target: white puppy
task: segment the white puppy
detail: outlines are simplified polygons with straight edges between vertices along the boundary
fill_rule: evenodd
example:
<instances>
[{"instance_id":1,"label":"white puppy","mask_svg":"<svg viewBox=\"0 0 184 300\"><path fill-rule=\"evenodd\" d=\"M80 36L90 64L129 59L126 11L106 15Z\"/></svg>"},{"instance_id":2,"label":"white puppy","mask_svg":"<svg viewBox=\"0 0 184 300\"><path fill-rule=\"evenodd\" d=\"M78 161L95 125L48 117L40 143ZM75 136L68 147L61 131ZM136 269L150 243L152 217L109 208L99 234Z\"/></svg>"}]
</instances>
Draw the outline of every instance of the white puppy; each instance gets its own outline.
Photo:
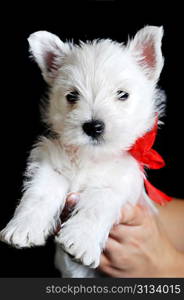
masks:
<instances>
[{"instance_id":1,"label":"white puppy","mask_svg":"<svg viewBox=\"0 0 184 300\"><path fill-rule=\"evenodd\" d=\"M26 174L27 179L24 185L24 193L12 219L1 233L1 239L17 247L28 247L44 244L48 236L52 234L58 225L61 212L65 204L67 193L72 192L80 192L80 198L71 216L63 225L56 238L58 246L56 262L64 277L87 277L94 276L91 268L96 268L99 264L100 255L106 241L111 228L118 220L121 207L128 201L134 204L142 197L146 198L144 190L143 175L138 163L128 151L138 138L142 136L153 127L156 113L160 113L159 108L162 101L156 86L163 64L163 58L161 52L161 42L163 31L162 27L147 26L136 34L136 36L125 45L106 39L83 43L76 45L62 42L57 36L45 31L40 31L32 34L28 39L32 56L38 64L46 81L50 86L49 100L45 112L45 121L55 134L52 138L41 137L31 153ZM72 261L71 256L76 260Z\"/></svg>"}]
</instances>

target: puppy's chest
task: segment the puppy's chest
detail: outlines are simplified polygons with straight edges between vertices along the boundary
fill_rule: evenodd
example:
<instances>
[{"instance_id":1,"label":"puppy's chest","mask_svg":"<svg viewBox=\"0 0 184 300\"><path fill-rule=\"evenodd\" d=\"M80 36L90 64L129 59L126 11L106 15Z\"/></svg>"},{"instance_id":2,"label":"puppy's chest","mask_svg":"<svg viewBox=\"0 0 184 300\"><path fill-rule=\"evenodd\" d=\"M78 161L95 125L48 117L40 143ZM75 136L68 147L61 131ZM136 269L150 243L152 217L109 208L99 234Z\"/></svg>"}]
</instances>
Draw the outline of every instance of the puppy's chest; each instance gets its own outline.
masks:
<instances>
[{"instance_id":1,"label":"puppy's chest","mask_svg":"<svg viewBox=\"0 0 184 300\"><path fill-rule=\"evenodd\" d=\"M70 181L70 191L72 192L73 191L82 192L87 188L106 188L114 185L116 180L121 181L121 179L125 173L125 169L124 169L122 161L120 162L119 160L103 162L99 162L87 160L83 160L85 161L81 161L79 164L71 166L70 170L64 170L66 171L65 176L66 174Z\"/></svg>"},{"instance_id":2,"label":"puppy's chest","mask_svg":"<svg viewBox=\"0 0 184 300\"><path fill-rule=\"evenodd\" d=\"M70 191L73 191L80 192L84 191L87 186L91 185L95 185L97 178L104 178L104 170L102 166L97 166L91 162L89 161L80 161L79 163L75 164L71 163L70 167L65 168L62 170L63 175L67 178L70 184Z\"/></svg>"}]
</instances>

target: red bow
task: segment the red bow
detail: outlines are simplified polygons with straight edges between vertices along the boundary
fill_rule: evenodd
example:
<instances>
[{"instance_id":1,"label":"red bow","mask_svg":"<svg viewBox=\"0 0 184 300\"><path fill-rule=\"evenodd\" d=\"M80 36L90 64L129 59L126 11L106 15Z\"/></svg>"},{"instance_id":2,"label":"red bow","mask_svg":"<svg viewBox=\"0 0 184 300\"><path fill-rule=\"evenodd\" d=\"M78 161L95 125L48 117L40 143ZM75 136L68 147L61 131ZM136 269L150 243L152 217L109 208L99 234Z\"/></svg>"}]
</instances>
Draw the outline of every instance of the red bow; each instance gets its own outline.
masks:
<instances>
[{"instance_id":1,"label":"red bow","mask_svg":"<svg viewBox=\"0 0 184 300\"><path fill-rule=\"evenodd\" d=\"M129 151L129 152L139 163L143 170L145 166L151 169L159 169L165 166L165 163L163 159L159 154L158 152L153 149L152 148L153 145L156 137L158 125L158 117L156 117L155 123L153 128L142 137L140 137ZM172 197L169 196L159 190L152 185L145 177L144 180L145 187L149 197L154 201L162 205L164 205L167 201L171 201Z\"/></svg>"}]
</instances>

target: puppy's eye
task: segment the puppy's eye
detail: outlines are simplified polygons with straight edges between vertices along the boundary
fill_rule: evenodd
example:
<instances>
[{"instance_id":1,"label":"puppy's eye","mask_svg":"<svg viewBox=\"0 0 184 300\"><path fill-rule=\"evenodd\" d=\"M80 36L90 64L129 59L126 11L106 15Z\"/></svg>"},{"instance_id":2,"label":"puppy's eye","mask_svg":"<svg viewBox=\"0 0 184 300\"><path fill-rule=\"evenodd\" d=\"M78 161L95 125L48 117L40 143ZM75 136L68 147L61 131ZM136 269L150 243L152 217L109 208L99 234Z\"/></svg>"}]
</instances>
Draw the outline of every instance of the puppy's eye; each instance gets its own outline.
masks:
<instances>
[{"instance_id":1,"label":"puppy's eye","mask_svg":"<svg viewBox=\"0 0 184 300\"><path fill-rule=\"evenodd\" d=\"M120 90L117 92L118 99L122 101L124 101L128 99L129 95L128 93Z\"/></svg>"},{"instance_id":2,"label":"puppy's eye","mask_svg":"<svg viewBox=\"0 0 184 300\"><path fill-rule=\"evenodd\" d=\"M78 91L73 91L69 93L66 95L66 97L67 101L72 104L77 102L79 99L79 95Z\"/></svg>"}]
</instances>

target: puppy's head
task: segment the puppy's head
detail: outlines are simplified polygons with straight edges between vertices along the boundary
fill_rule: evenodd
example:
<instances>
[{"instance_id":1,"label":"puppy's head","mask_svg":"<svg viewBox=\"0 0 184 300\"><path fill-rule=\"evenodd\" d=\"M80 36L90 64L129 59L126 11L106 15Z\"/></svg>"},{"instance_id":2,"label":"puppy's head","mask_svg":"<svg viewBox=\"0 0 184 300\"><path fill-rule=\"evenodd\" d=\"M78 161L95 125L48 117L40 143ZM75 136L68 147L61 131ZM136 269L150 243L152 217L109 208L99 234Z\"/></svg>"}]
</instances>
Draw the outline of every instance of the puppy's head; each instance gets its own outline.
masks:
<instances>
[{"instance_id":1,"label":"puppy's head","mask_svg":"<svg viewBox=\"0 0 184 300\"><path fill-rule=\"evenodd\" d=\"M146 26L137 33L134 38L125 45L114 42L108 39L102 40L97 40L76 45L72 43L64 43L56 36L45 31L40 31L33 34L29 37L30 50L32 55L39 66L45 79L51 88L50 93L49 104L47 110L47 121L62 139L65 144L84 148L118 150L116 149L126 150L134 143L137 138L141 136L152 127L156 113L158 109L158 92L156 85L163 66L163 59L161 51L161 43L163 32L162 27Z\"/></svg>"}]
</instances>

